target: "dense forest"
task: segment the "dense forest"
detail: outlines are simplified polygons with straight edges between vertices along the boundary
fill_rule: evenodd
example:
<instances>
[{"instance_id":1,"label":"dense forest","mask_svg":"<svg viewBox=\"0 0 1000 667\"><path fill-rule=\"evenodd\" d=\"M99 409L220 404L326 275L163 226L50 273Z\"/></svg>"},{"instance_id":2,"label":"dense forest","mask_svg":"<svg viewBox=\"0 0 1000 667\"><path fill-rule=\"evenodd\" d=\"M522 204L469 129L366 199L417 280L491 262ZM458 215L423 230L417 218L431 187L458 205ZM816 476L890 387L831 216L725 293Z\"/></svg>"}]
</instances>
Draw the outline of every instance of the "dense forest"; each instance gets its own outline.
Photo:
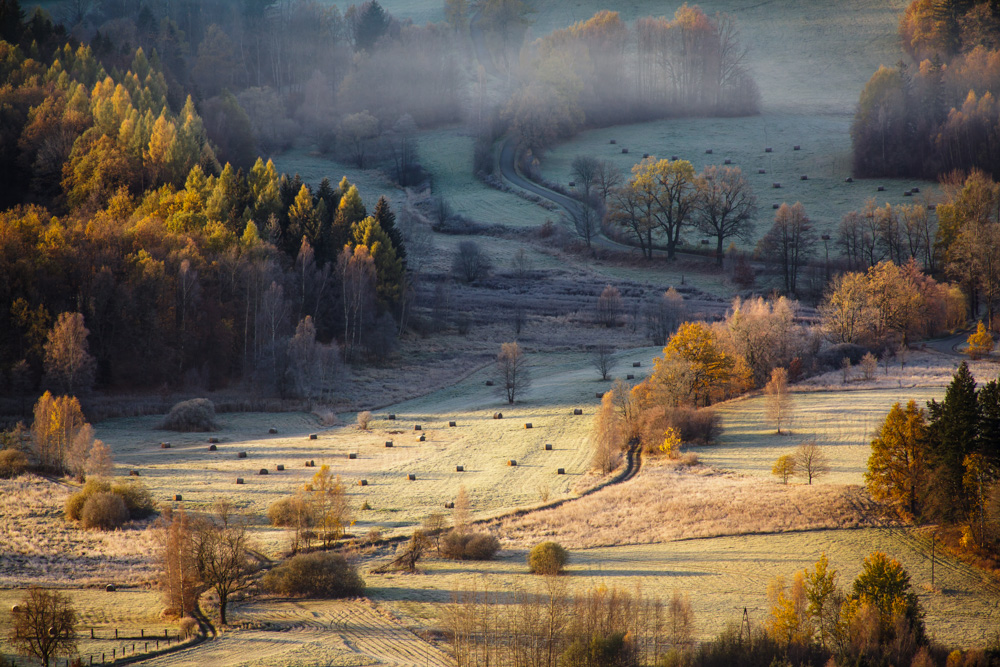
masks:
<instances>
[{"instance_id":1,"label":"dense forest","mask_svg":"<svg viewBox=\"0 0 1000 667\"><path fill-rule=\"evenodd\" d=\"M855 174L861 176L913 176L933 179L955 170L981 169L995 178L1000 177L1000 108L995 97L1000 94L1000 4L991 0L912 0L900 20L899 31L902 44L913 63L899 62L895 67L881 67L868 82L861 95L852 129Z\"/></svg>"}]
</instances>

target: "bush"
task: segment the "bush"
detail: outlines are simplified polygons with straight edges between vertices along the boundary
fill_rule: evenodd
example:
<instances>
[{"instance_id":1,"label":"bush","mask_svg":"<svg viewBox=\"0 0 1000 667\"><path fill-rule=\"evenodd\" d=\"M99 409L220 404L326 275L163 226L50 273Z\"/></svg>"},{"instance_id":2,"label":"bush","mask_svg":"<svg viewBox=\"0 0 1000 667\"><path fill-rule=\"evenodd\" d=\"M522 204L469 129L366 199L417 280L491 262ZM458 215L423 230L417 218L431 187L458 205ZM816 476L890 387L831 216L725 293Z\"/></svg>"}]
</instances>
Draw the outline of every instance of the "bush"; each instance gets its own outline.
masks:
<instances>
[{"instance_id":1,"label":"bush","mask_svg":"<svg viewBox=\"0 0 1000 667\"><path fill-rule=\"evenodd\" d=\"M359 596L364 594L365 584L355 568L349 564L343 555L330 552L317 552L293 557L264 575L262 583L266 591L279 595L300 597L329 598Z\"/></svg>"},{"instance_id":2,"label":"bush","mask_svg":"<svg viewBox=\"0 0 1000 667\"><path fill-rule=\"evenodd\" d=\"M486 533L466 533L451 531L442 539L440 547L441 555L446 558L458 560L491 560L500 548L500 542L493 536Z\"/></svg>"},{"instance_id":3,"label":"bush","mask_svg":"<svg viewBox=\"0 0 1000 667\"><path fill-rule=\"evenodd\" d=\"M308 527L315 525L312 505L300 495L296 495L277 500L268 505L267 516L271 525L278 527L293 527L297 526Z\"/></svg>"},{"instance_id":4,"label":"bush","mask_svg":"<svg viewBox=\"0 0 1000 667\"><path fill-rule=\"evenodd\" d=\"M65 508L65 517L69 520L82 520L85 504L93 496L100 494L112 494L120 499L128 514L127 518L140 519L150 515L155 511L155 505L152 496L147 487L140 482L132 480L116 480L112 482L101 479L93 478L88 480L83 489L68 498Z\"/></svg>"},{"instance_id":5,"label":"bush","mask_svg":"<svg viewBox=\"0 0 1000 667\"><path fill-rule=\"evenodd\" d=\"M869 350L862 346L850 343L841 343L822 350L817 356L817 363L823 367L830 369L838 369L842 367L842 362L845 357L849 359L852 365L858 365L863 357Z\"/></svg>"},{"instance_id":6,"label":"bush","mask_svg":"<svg viewBox=\"0 0 1000 667\"><path fill-rule=\"evenodd\" d=\"M357 414L357 424L359 429L367 431L369 428L372 417L371 411L365 411Z\"/></svg>"},{"instance_id":7,"label":"bush","mask_svg":"<svg viewBox=\"0 0 1000 667\"><path fill-rule=\"evenodd\" d=\"M666 415L668 426L675 429L679 432L683 442L704 445L712 444L721 432L720 420L715 411L708 408L697 409L693 408L678 407L667 410Z\"/></svg>"},{"instance_id":8,"label":"bush","mask_svg":"<svg viewBox=\"0 0 1000 667\"><path fill-rule=\"evenodd\" d=\"M11 449L0 450L0 478L13 478L23 473L28 468L28 460L25 454L19 450Z\"/></svg>"},{"instance_id":9,"label":"bush","mask_svg":"<svg viewBox=\"0 0 1000 667\"><path fill-rule=\"evenodd\" d=\"M208 399L200 398L180 402L173 406L160 424L158 428L162 430L185 432L204 432L216 430L214 403Z\"/></svg>"},{"instance_id":10,"label":"bush","mask_svg":"<svg viewBox=\"0 0 1000 667\"><path fill-rule=\"evenodd\" d=\"M534 546L528 556L528 563L530 571L536 574L555 575L561 572L569 559L569 554L562 546L555 542L547 541Z\"/></svg>"},{"instance_id":11,"label":"bush","mask_svg":"<svg viewBox=\"0 0 1000 667\"><path fill-rule=\"evenodd\" d=\"M118 495L108 492L101 492L89 496L83 505L81 513L81 522L86 529L113 530L120 527L129 520L129 512L122 498Z\"/></svg>"}]
</instances>

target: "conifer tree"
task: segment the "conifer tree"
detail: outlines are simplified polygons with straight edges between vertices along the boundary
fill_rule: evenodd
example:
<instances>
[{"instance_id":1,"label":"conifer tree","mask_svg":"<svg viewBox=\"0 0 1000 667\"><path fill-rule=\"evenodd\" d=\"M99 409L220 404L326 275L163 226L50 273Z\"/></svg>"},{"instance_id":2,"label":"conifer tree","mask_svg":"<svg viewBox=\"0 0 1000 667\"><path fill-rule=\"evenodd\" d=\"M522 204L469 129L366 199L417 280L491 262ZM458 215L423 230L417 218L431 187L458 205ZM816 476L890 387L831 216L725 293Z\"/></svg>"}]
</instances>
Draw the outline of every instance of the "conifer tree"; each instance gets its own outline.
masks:
<instances>
[{"instance_id":1,"label":"conifer tree","mask_svg":"<svg viewBox=\"0 0 1000 667\"><path fill-rule=\"evenodd\" d=\"M936 513L947 519L955 519L962 516L967 508L964 499L962 478L964 474L963 460L975 444L979 419L979 410L975 380L971 374L966 362L962 362L947 389L943 402L929 401L928 406L929 418L928 437L930 446L929 455L934 470L933 499Z\"/></svg>"},{"instance_id":2,"label":"conifer tree","mask_svg":"<svg viewBox=\"0 0 1000 667\"><path fill-rule=\"evenodd\" d=\"M373 216L390 239L398 257L405 262L406 257L406 253L401 232L396 226L396 215L391 209L391 204L384 195L379 197L374 211Z\"/></svg>"},{"instance_id":3,"label":"conifer tree","mask_svg":"<svg viewBox=\"0 0 1000 667\"><path fill-rule=\"evenodd\" d=\"M403 262L398 256L389 237L381 227L376 219L370 216L355 224L352 228L353 241L354 245L363 245L367 247L375 265L376 273L376 293L379 303L384 307L392 305L398 301L404 274Z\"/></svg>"}]
</instances>

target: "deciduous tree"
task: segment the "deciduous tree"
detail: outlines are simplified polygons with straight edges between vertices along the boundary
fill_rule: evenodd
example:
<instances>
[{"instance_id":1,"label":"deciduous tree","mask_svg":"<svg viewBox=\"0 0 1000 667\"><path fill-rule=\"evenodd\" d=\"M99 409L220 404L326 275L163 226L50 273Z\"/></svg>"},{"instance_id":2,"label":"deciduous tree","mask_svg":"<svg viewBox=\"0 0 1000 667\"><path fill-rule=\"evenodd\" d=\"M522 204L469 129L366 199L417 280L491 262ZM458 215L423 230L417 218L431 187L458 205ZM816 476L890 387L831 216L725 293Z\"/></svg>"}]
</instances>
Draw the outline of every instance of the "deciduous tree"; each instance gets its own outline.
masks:
<instances>
[{"instance_id":1,"label":"deciduous tree","mask_svg":"<svg viewBox=\"0 0 1000 667\"><path fill-rule=\"evenodd\" d=\"M716 238L716 259L719 266L723 263L723 247L726 239L736 238L745 241L751 240L757 209L757 199L748 180L739 167L709 165L703 170L698 181L699 187L698 208L696 216L696 224L701 231Z\"/></svg>"},{"instance_id":2,"label":"deciduous tree","mask_svg":"<svg viewBox=\"0 0 1000 667\"><path fill-rule=\"evenodd\" d=\"M828 473L830 469L829 459L818 444L814 442L807 442L800 445L795 451L796 467L797 473L807 478L807 483L811 485L813 480Z\"/></svg>"},{"instance_id":3,"label":"deciduous tree","mask_svg":"<svg viewBox=\"0 0 1000 667\"><path fill-rule=\"evenodd\" d=\"M900 515L909 518L921 516L923 495L928 480L927 445L927 427L924 413L911 399L904 410L899 403L894 404L880 427L878 435L871 443L872 451L865 476L866 486L874 499L892 506Z\"/></svg>"},{"instance_id":4,"label":"deciduous tree","mask_svg":"<svg viewBox=\"0 0 1000 667\"><path fill-rule=\"evenodd\" d=\"M32 586L24 594L17 606L18 610L12 613L10 641L19 651L37 657L44 666L48 667L50 660L60 654L71 655L76 651L76 636L77 615L68 596L61 593Z\"/></svg>"},{"instance_id":5,"label":"deciduous tree","mask_svg":"<svg viewBox=\"0 0 1000 667\"><path fill-rule=\"evenodd\" d=\"M525 354L517 342L502 343L495 365L495 374L498 381L496 385L511 405L518 397L531 386L531 376L529 364Z\"/></svg>"},{"instance_id":6,"label":"deciduous tree","mask_svg":"<svg viewBox=\"0 0 1000 667\"><path fill-rule=\"evenodd\" d=\"M59 315L53 328L49 333L44 347L46 380L65 394L87 393L93 385L95 369L95 360L89 353L87 338L90 332L84 324L83 314L66 312Z\"/></svg>"},{"instance_id":7,"label":"deciduous tree","mask_svg":"<svg viewBox=\"0 0 1000 667\"><path fill-rule=\"evenodd\" d=\"M798 277L801 270L815 250L815 232L802 204L798 202L791 206L784 202L775 215L774 223L768 232L757 244L757 254L769 262L773 262L780 268L783 279L784 290L789 293L796 293L798 286Z\"/></svg>"},{"instance_id":8,"label":"deciduous tree","mask_svg":"<svg viewBox=\"0 0 1000 667\"><path fill-rule=\"evenodd\" d=\"M778 436L782 434L781 426L790 421L793 408L793 401L788 389L788 374L786 368L774 368L771 374L771 378L764 389L768 420L776 427Z\"/></svg>"}]
</instances>

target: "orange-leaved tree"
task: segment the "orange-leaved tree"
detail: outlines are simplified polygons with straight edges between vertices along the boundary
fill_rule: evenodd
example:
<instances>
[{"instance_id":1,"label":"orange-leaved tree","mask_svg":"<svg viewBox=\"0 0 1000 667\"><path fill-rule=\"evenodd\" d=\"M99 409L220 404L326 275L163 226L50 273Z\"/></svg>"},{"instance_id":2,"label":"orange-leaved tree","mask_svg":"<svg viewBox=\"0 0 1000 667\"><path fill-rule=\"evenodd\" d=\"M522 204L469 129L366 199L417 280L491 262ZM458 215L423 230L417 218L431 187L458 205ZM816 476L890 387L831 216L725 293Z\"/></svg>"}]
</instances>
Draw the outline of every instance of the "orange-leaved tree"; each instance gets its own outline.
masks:
<instances>
[{"instance_id":1,"label":"orange-leaved tree","mask_svg":"<svg viewBox=\"0 0 1000 667\"><path fill-rule=\"evenodd\" d=\"M702 322L688 322L681 325L663 350L663 356L654 360L654 371L646 383L646 394L659 394L661 399L673 405L707 405L745 390L750 384L750 372L744 360L737 354L726 349L711 327Z\"/></svg>"}]
</instances>

